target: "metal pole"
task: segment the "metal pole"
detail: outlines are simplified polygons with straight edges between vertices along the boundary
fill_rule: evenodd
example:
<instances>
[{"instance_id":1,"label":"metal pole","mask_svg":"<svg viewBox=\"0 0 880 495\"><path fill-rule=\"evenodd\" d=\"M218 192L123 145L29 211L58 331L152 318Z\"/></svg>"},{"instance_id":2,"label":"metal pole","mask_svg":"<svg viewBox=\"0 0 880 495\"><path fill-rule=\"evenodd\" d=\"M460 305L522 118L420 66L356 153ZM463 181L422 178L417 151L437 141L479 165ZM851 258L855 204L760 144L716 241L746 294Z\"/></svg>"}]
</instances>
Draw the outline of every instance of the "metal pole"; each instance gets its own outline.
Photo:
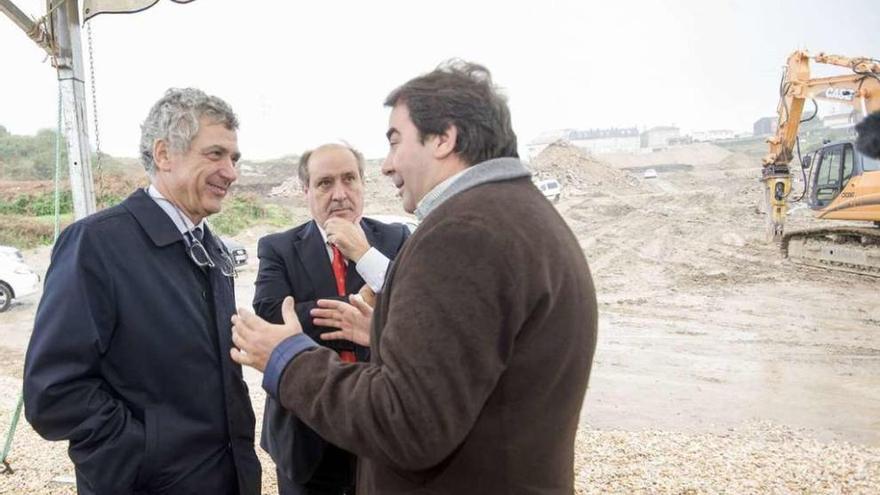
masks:
<instances>
[{"instance_id":1,"label":"metal pole","mask_svg":"<svg viewBox=\"0 0 880 495\"><path fill-rule=\"evenodd\" d=\"M77 0L67 0L65 4L56 9L51 15L52 27L57 49L56 63L62 99L64 133L67 138L67 144L71 187L75 218L80 219L95 212L96 206L91 168L87 121L84 75L80 26Z\"/></svg>"},{"instance_id":2,"label":"metal pole","mask_svg":"<svg viewBox=\"0 0 880 495\"><path fill-rule=\"evenodd\" d=\"M48 35L42 27L36 23L26 14L21 10L10 0L0 0L0 12L4 13L10 20L21 28L25 33L29 37L45 50L51 55L51 49L48 40Z\"/></svg>"},{"instance_id":3,"label":"metal pole","mask_svg":"<svg viewBox=\"0 0 880 495\"><path fill-rule=\"evenodd\" d=\"M26 33L30 32L34 29L35 24L28 16L9 0L0 0L0 10L4 13L17 25Z\"/></svg>"},{"instance_id":4,"label":"metal pole","mask_svg":"<svg viewBox=\"0 0 880 495\"><path fill-rule=\"evenodd\" d=\"M14 435L21 413L23 405L23 396L20 392L17 403L4 445L2 453L2 459L1 459L3 467L2 472L5 473L12 474L13 470L8 462L7 458L11 448Z\"/></svg>"}]
</instances>

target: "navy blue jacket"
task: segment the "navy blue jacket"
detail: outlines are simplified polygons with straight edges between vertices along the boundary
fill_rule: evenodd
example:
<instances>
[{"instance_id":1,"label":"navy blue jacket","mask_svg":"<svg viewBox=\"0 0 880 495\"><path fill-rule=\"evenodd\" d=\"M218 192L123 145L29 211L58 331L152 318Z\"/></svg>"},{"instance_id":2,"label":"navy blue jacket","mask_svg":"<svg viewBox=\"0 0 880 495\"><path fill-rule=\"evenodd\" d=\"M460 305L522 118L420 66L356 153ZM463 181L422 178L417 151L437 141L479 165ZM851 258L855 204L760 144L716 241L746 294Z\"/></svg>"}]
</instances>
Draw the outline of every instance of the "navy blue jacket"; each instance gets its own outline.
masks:
<instances>
[{"instance_id":1,"label":"navy blue jacket","mask_svg":"<svg viewBox=\"0 0 880 495\"><path fill-rule=\"evenodd\" d=\"M69 455L75 466L79 494L175 493L260 494L261 469L254 450L255 419L241 368L231 360L231 315L236 311L232 280L222 275L219 268L202 270L189 258L182 237L170 217L141 189L120 204L79 221L64 230L54 248L25 363L24 392L26 418L38 433L48 440L70 440ZM212 258L219 259L222 246L209 231L203 240Z\"/></svg>"},{"instance_id":2,"label":"navy blue jacket","mask_svg":"<svg viewBox=\"0 0 880 495\"><path fill-rule=\"evenodd\" d=\"M256 314L271 322L282 323L281 304L285 296L292 295L296 302L296 312L304 331L318 343L337 350L354 350L360 361L369 361L369 349L343 341L321 341L319 335L324 332L337 330L313 325L310 313L318 299L339 299L331 264L323 238L315 222L310 221L287 231L269 235L261 239L258 244L259 270L255 285L254 307ZM261 447L269 453L282 474L299 484L308 482L322 458L327 443L312 430L271 398L267 398L264 412ZM409 235L409 230L402 224L385 224L365 217L360 222L369 244L390 259L394 259ZM346 273L346 288L348 293L357 293L365 283L354 267L350 266Z\"/></svg>"}]
</instances>

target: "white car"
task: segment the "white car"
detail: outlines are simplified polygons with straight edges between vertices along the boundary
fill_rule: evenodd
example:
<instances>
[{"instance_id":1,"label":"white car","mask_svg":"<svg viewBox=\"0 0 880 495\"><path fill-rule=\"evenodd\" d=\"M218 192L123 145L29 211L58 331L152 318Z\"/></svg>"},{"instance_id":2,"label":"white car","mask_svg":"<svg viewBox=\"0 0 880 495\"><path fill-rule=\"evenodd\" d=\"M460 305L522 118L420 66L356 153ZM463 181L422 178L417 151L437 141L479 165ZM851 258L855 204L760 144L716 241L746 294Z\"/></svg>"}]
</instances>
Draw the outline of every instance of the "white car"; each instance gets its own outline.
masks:
<instances>
[{"instance_id":1,"label":"white car","mask_svg":"<svg viewBox=\"0 0 880 495\"><path fill-rule=\"evenodd\" d=\"M646 170L645 170L643 175L645 179L650 179L659 177L655 169L651 168L650 168Z\"/></svg>"},{"instance_id":2,"label":"white car","mask_svg":"<svg viewBox=\"0 0 880 495\"><path fill-rule=\"evenodd\" d=\"M18 249L6 246L0 246L0 312L6 311L10 307L12 300L36 293L40 287L40 277L29 267L23 262L23 257Z\"/></svg>"},{"instance_id":3,"label":"white car","mask_svg":"<svg viewBox=\"0 0 880 495\"><path fill-rule=\"evenodd\" d=\"M547 179L535 182L536 187L542 192L544 196L554 202L558 202L561 196L561 186L556 179Z\"/></svg>"}]
</instances>

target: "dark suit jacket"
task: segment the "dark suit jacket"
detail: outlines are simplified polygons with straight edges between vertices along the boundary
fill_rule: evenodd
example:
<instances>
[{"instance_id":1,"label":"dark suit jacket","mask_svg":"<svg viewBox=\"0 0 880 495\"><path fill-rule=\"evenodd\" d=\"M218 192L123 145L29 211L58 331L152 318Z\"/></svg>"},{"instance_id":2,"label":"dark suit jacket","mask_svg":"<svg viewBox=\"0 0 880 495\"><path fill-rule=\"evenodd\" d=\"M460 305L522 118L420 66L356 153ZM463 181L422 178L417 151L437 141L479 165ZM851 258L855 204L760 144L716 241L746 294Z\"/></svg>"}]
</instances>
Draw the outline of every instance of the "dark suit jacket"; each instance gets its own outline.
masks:
<instances>
[{"instance_id":1,"label":"dark suit jacket","mask_svg":"<svg viewBox=\"0 0 880 495\"><path fill-rule=\"evenodd\" d=\"M120 204L79 221L64 230L54 248L25 361L24 392L26 418L46 440L69 440L69 455L75 466L79 494L183 493L260 494L261 470L254 448L254 415L240 366L231 361L231 317L235 310L233 283L217 269L203 271L190 260L180 233L165 212L141 189ZM219 257L222 246L207 230L204 243L212 257Z\"/></svg>"},{"instance_id":2,"label":"dark suit jacket","mask_svg":"<svg viewBox=\"0 0 880 495\"><path fill-rule=\"evenodd\" d=\"M309 313L316 305L317 299L339 299L326 246L315 222L310 221L288 231L269 235L261 239L258 244L259 270L255 285L254 308L257 314L270 322L281 323L281 303L286 296L292 295L296 302L296 312L305 332L318 343L337 350L354 350L360 361L369 361L369 349L344 341L322 341L318 335L334 329L315 326ZM291 413L285 410L275 401L267 398L264 414L261 445L272 457L281 473L301 485L310 479L323 455L327 443ZM390 259L394 258L409 235L408 228L399 224L385 224L366 218L360 222L369 244ZM365 283L351 263L346 272L346 288L349 293L356 293Z\"/></svg>"}]
</instances>

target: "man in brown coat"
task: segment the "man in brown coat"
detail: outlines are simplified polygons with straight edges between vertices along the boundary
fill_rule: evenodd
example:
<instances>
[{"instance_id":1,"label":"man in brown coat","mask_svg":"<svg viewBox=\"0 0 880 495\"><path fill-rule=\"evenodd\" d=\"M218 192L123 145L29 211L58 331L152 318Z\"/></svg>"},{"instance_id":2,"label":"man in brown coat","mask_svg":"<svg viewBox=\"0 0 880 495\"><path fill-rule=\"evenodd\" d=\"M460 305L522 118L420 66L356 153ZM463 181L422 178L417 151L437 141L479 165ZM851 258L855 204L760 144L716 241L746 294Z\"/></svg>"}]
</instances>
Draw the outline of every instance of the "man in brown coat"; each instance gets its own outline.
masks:
<instances>
[{"instance_id":1,"label":"man in brown coat","mask_svg":"<svg viewBox=\"0 0 880 495\"><path fill-rule=\"evenodd\" d=\"M390 271L373 316L371 362L348 364L301 333L291 297L284 302L284 325L271 325L243 309L233 319L234 360L265 371L263 385L266 391L331 442L358 455L358 495L399 493L496 494L516 493L569 494L573 492L573 445L595 347L597 318L595 292L587 264L574 235L549 201L534 186L519 159L506 100L497 91L487 70L478 65L452 61L395 89L385 102L392 108L387 136L391 147L382 170L397 186L405 210L416 213L423 221L404 246Z\"/></svg>"}]
</instances>

